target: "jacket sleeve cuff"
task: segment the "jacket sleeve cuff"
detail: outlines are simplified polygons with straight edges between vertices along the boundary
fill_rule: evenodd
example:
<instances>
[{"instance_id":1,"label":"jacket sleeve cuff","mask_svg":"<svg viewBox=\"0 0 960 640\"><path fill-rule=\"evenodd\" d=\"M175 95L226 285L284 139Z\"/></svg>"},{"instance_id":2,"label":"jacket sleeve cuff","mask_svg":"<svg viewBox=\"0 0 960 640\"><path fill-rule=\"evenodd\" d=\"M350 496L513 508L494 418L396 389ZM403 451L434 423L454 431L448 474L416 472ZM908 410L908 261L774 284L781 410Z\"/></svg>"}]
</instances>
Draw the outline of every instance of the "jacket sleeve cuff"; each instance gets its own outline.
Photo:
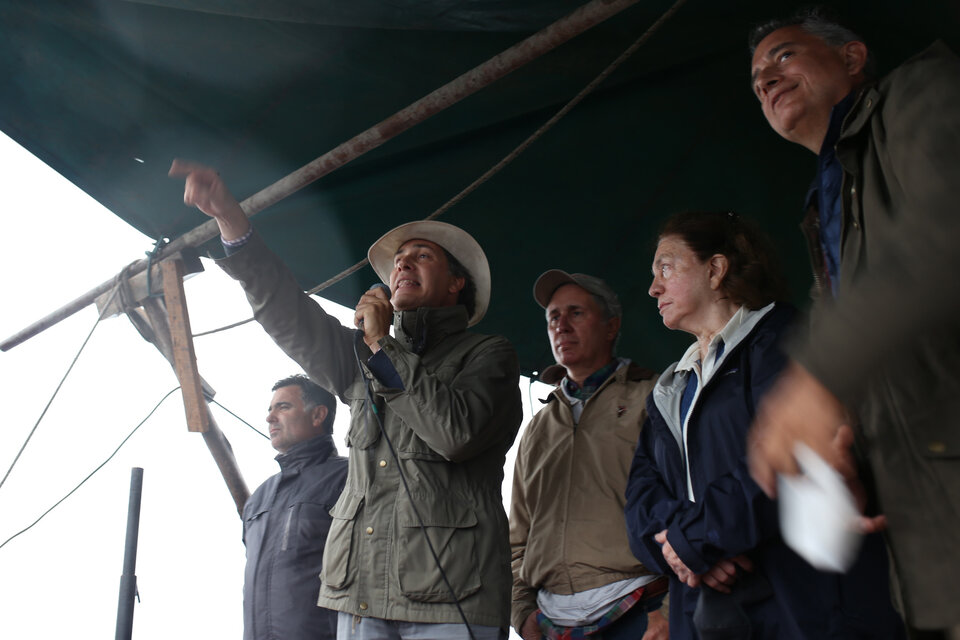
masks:
<instances>
[{"instance_id":1,"label":"jacket sleeve cuff","mask_svg":"<svg viewBox=\"0 0 960 640\"><path fill-rule=\"evenodd\" d=\"M403 390L404 386L402 381L393 364L387 355L385 350L381 348L378 352L367 359L367 367L380 383L387 388L394 389Z\"/></svg>"},{"instance_id":2,"label":"jacket sleeve cuff","mask_svg":"<svg viewBox=\"0 0 960 640\"><path fill-rule=\"evenodd\" d=\"M668 529L667 538L676 553L683 562L690 570L699 575L708 571L711 567L700 554L692 545L686 537L678 524L673 524Z\"/></svg>"},{"instance_id":3,"label":"jacket sleeve cuff","mask_svg":"<svg viewBox=\"0 0 960 640\"><path fill-rule=\"evenodd\" d=\"M524 600L520 601L514 600L511 614L512 624L519 636L524 623L531 613L535 612L538 608L535 599L531 601Z\"/></svg>"},{"instance_id":4,"label":"jacket sleeve cuff","mask_svg":"<svg viewBox=\"0 0 960 640\"><path fill-rule=\"evenodd\" d=\"M262 237L254 230L244 244L226 253L225 257L215 259L216 264L234 279L240 280L247 270L255 268L256 263L267 249Z\"/></svg>"}]
</instances>

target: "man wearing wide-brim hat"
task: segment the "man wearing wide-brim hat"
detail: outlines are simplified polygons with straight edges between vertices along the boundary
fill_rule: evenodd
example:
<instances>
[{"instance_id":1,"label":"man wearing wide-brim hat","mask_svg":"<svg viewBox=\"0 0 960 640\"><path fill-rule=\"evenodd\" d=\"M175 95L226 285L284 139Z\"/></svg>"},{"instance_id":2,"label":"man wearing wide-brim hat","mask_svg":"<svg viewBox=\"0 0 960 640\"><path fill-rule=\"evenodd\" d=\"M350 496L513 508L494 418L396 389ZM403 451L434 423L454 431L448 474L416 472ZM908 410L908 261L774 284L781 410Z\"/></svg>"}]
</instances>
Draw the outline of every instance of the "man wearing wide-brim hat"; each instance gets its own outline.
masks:
<instances>
[{"instance_id":1,"label":"man wearing wide-brim hat","mask_svg":"<svg viewBox=\"0 0 960 640\"><path fill-rule=\"evenodd\" d=\"M502 468L522 418L516 352L506 339L466 331L482 319L490 300L490 273L484 252L470 235L455 226L435 221L412 222L391 230L372 245L367 257L391 293L376 288L364 294L356 308L357 330L343 326L303 293L290 272L252 229L242 210L214 170L176 161L170 173L186 177L184 200L217 220L228 257L218 262L228 274L241 282L258 321L284 351L316 382L350 404L349 467L345 490L332 511L333 521L326 544L318 605L339 611L338 638L347 640L422 638L440 640L505 638L509 620L511 577L507 522L501 499Z\"/></svg>"}]
</instances>

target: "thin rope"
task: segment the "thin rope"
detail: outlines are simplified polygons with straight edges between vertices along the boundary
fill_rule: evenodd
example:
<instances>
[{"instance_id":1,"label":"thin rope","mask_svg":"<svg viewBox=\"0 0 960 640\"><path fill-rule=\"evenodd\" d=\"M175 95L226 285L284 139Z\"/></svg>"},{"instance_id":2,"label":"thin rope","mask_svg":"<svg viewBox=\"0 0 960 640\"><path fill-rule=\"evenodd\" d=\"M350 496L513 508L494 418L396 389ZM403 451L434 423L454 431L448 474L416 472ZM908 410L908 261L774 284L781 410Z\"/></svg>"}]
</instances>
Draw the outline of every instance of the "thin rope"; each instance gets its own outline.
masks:
<instances>
[{"instance_id":1,"label":"thin rope","mask_svg":"<svg viewBox=\"0 0 960 640\"><path fill-rule=\"evenodd\" d=\"M111 454L76 486L42 514L32 523L3 542L0 546L1 549L12 540L31 529L47 515L83 486L83 484L107 464L136 432L156 411L166 399L180 388L179 385L167 393L151 410L148 414L121 442Z\"/></svg>"},{"instance_id":2,"label":"thin rope","mask_svg":"<svg viewBox=\"0 0 960 640\"><path fill-rule=\"evenodd\" d=\"M603 82L624 62L630 57L685 4L687 0L677 0L677 2L656 21L632 44L553 116L506 156L460 192L424 219L432 220L441 216L508 165L548 131ZM337 275L309 290L308 294L313 295L344 279L368 264L366 258Z\"/></svg>"},{"instance_id":3,"label":"thin rope","mask_svg":"<svg viewBox=\"0 0 960 640\"><path fill-rule=\"evenodd\" d=\"M308 291L308 295L314 295L321 291L346 278L356 272L369 263L368 259L365 258L343 271L339 274L316 286Z\"/></svg>"},{"instance_id":4,"label":"thin rope","mask_svg":"<svg viewBox=\"0 0 960 640\"><path fill-rule=\"evenodd\" d=\"M425 219L429 221L440 216L495 175L514 160L545 133L554 126L578 104L601 84L624 62L631 57L687 0L679 0L668 10L632 44L553 116L505 157L458 194Z\"/></svg>"},{"instance_id":5,"label":"thin rope","mask_svg":"<svg viewBox=\"0 0 960 640\"><path fill-rule=\"evenodd\" d=\"M208 401L218 406L235 418L244 424L252 430L258 434L269 440L270 436L262 432L242 418L220 403L213 398L209 398Z\"/></svg>"},{"instance_id":6,"label":"thin rope","mask_svg":"<svg viewBox=\"0 0 960 640\"><path fill-rule=\"evenodd\" d=\"M433 220L441 216L512 162L536 141L554 126L578 104L601 84L624 62L642 46L685 4L687 0L678 0L633 43L554 115L518 146L468 186L428 216L423 220ZM307 291L307 295L314 295L345 279L368 264L368 259L365 258ZM193 337L211 334L250 322L253 317L228 326L198 334Z\"/></svg>"},{"instance_id":7,"label":"thin rope","mask_svg":"<svg viewBox=\"0 0 960 640\"><path fill-rule=\"evenodd\" d=\"M31 440L40 424L86 346L120 288L120 277L118 274L117 284L114 288L96 321L93 325L67 369L53 393L8 469L0 482L0 489L4 485L28 444Z\"/></svg>"},{"instance_id":8,"label":"thin rope","mask_svg":"<svg viewBox=\"0 0 960 640\"><path fill-rule=\"evenodd\" d=\"M192 334L193 339L229 330L251 322L255 319L251 317L244 320L233 323L225 326L202 332Z\"/></svg>"}]
</instances>

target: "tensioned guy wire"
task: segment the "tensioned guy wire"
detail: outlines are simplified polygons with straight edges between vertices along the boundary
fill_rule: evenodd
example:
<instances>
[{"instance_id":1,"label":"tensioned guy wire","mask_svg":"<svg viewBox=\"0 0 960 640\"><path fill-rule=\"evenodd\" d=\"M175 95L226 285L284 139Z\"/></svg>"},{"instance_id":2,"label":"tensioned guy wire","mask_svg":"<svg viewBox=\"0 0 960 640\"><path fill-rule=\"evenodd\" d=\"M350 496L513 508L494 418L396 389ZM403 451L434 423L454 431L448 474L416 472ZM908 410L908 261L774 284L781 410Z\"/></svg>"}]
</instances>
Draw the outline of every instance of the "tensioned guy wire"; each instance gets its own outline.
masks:
<instances>
[{"instance_id":1,"label":"tensioned guy wire","mask_svg":"<svg viewBox=\"0 0 960 640\"><path fill-rule=\"evenodd\" d=\"M107 309L119 290L119 281L118 284L113 290L104 306L104 311L100 314L84 340L53 393L8 469L0 483L0 489L6 481L38 427L63 385L103 317Z\"/></svg>"},{"instance_id":2,"label":"tensioned guy wire","mask_svg":"<svg viewBox=\"0 0 960 640\"><path fill-rule=\"evenodd\" d=\"M270 436L262 432L245 420L220 403L213 398L209 398L209 402L215 404L221 408L229 414L241 422L252 430L263 437L269 440Z\"/></svg>"},{"instance_id":3,"label":"tensioned guy wire","mask_svg":"<svg viewBox=\"0 0 960 640\"><path fill-rule=\"evenodd\" d=\"M0 549L17 537L31 529L47 515L79 489L88 480L107 464L136 432L156 411L166 399L181 387L177 386L166 393L147 415L121 442L109 456L92 471L78 484L59 500L39 516L35 521L0 544Z\"/></svg>"}]
</instances>

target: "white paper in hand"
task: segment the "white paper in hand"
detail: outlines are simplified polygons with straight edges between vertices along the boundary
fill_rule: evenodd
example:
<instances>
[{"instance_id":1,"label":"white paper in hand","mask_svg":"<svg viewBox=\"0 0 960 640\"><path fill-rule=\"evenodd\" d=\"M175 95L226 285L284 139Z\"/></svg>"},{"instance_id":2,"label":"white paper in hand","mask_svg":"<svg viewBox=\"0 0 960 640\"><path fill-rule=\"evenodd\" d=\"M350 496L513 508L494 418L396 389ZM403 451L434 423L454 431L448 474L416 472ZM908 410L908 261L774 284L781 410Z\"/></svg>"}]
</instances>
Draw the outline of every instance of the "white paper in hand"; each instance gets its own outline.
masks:
<instances>
[{"instance_id":1,"label":"white paper in hand","mask_svg":"<svg viewBox=\"0 0 960 640\"><path fill-rule=\"evenodd\" d=\"M855 559L862 536L859 526L859 515L853 497L840 474L804 444L796 443L794 452L800 471L796 476L778 475L779 516L782 533L785 543L818 570L845 572Z\"/></svg>"}]
</instances>

